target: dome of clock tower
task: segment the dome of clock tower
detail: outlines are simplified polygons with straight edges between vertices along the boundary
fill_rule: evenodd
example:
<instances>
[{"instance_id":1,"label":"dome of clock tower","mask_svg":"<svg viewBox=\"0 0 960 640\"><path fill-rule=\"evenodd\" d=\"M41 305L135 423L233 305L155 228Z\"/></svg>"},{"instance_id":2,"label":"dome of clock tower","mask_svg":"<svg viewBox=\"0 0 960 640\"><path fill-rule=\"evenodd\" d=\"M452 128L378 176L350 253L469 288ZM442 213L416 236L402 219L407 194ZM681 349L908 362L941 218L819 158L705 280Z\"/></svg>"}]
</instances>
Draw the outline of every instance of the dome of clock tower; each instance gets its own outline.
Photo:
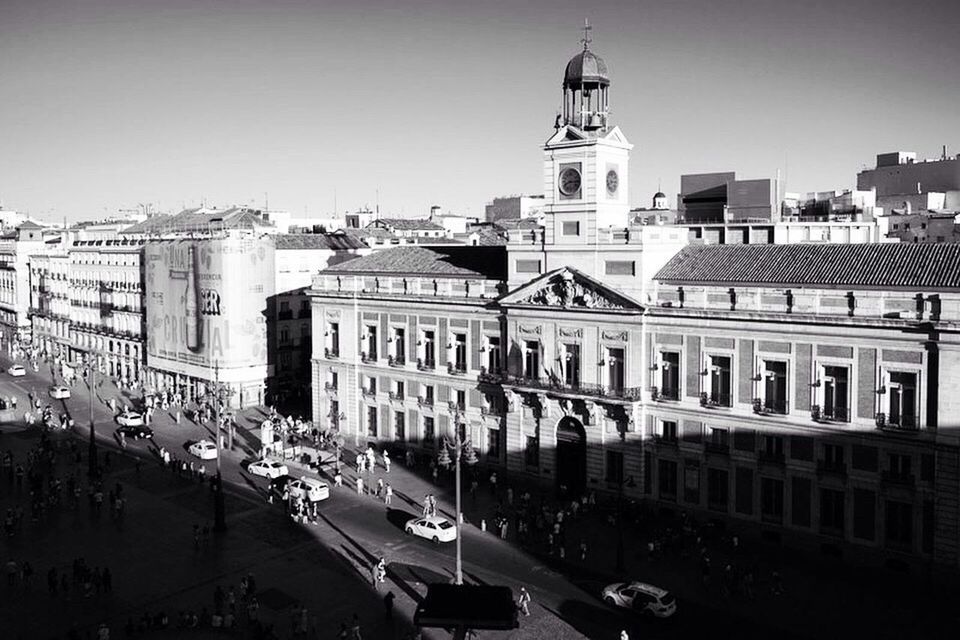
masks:
<instances>
[{"instance_id":1,"label":"dome of clock tower","mask_svg":"<svg viewBox=\"0 0 960 640\"><path fill-rule=\"evenodd\" d=\"M574 56L566 65L564 77L564 87L577 88L583 85L601 85L605 86L610 84L606 62L602 58L585 47L583 51Z\"/></svg>"}]
</instances>

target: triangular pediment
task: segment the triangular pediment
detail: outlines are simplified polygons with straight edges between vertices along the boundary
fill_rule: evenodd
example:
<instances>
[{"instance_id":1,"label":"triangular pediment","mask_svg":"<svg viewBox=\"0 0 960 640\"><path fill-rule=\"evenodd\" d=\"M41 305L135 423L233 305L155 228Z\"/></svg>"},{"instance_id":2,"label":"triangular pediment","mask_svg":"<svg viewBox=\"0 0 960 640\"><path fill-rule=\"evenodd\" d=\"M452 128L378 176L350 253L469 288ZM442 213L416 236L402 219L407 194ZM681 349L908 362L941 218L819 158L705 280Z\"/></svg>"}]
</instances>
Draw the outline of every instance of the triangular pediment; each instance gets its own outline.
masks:
<instances>
[{"instance_id":1,"label":"triangular pediment","mask_svg":"<svg viewBox=\"0 0 960 640\"><path fill-rule=\"evenodd\" d=\"M555 133L549 138L545 144L549 145L567 142L579 141L587 139L588 135L583 131L571 125L564 125L555 131Z\"/></svg>"},{"instance_id":2,"label":"triangular pediment","mask_svg":"<svg viewBox=\"0 0 960 640\"><path fill-rule=\"evenodd\" d=\"M605 133L604 139L617 142L626 145L631 145L621 130L619 126L615 126Z\"/></svg>"},{"instance_id":3,"label":"triangular pediment","mask_svg":"<svg viewBox=\"0 0 960 640\"><path fill-rule=\"evenodd\" d=\"M571 267L565 267L547 273L529 282L504 296L500 301L500 305L511 305L549 307L560 309L594 311L642 311L644 306L630 297Z\"/></svg>"}]
</instances>

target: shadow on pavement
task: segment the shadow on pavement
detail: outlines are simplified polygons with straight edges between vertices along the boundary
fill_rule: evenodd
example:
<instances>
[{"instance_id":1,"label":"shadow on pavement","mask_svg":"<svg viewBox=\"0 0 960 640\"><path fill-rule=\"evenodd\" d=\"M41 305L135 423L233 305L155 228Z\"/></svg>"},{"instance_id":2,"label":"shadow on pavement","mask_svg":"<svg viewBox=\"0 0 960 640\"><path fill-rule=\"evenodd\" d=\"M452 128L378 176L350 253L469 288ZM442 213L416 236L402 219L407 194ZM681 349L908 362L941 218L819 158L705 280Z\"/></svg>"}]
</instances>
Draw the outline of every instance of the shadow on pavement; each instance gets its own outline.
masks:
<instances>
[{"instance_id":1,"label":"shadow on pavement","mask_svg":"<svg viewBox=\"0 0 960 640\"><path fill-rule=\"evenodd\" d=\"M388 508L386 517L389 522L402 532L404 531L405 526L408 521L417 517L418 515L405 510L399 509Z\"/></svg>"}]
</instances>

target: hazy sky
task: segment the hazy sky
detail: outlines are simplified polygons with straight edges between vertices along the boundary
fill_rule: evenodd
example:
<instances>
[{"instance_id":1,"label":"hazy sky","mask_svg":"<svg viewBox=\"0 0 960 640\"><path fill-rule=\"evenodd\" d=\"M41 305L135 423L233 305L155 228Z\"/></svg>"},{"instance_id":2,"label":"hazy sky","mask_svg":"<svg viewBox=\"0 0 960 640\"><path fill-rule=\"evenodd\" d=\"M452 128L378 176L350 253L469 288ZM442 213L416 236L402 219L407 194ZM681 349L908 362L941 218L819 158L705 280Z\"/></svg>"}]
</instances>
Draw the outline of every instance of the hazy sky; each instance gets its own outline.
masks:
<instances>
[{"instance_id":1,"label":"hazy sky","mask_svg":"<svg viewBox=\"0 0 960 640\"><path fill-rule=\"evenodd\" d=\"M612 80L612 118L632 141L631 202L647 205L660 179L672 202L682 173L735 169L741 177L772 177L778 168L786 172L789 190L803 191L855 186L855 173L881 151L914 150L923 156L960 152L959 0L658 0L568 2L564 0L259 0L0 0L0 202L46 219L100 217L150 201L169 211L205 200L210 204L254 203L301 213L330 214L336 201L340 211L374 204L379 187L381 211L409 216L426 214L430 204L477 216L494 195L542 192L541 144L551 135L565 62L578 51L584 17L594 25L592 49L607 60Z\"/></svg>"}]
</instances>

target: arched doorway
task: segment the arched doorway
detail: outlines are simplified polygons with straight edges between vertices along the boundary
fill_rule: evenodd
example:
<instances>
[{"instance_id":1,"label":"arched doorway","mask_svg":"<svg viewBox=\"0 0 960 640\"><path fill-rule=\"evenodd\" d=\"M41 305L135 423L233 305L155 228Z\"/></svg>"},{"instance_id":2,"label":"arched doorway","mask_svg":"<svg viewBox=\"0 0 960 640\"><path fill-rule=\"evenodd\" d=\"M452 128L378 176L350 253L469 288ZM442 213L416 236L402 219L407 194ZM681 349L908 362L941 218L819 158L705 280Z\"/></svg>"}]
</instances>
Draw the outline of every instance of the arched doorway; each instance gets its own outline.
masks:
<instances>
[{"instance_id":1,"label":"arched doorway","mask_svg":"<svg viewBox=\"0 0 960 640\"><path fill-rule=\"evenodd\" d=\"M583 426L580 421L575 418L568 416L561 419L557 426L556 441L556 470L557 490L565 497L573 497L581 495L586 487L586 436Z\"/></svg>"}]
</instances>

